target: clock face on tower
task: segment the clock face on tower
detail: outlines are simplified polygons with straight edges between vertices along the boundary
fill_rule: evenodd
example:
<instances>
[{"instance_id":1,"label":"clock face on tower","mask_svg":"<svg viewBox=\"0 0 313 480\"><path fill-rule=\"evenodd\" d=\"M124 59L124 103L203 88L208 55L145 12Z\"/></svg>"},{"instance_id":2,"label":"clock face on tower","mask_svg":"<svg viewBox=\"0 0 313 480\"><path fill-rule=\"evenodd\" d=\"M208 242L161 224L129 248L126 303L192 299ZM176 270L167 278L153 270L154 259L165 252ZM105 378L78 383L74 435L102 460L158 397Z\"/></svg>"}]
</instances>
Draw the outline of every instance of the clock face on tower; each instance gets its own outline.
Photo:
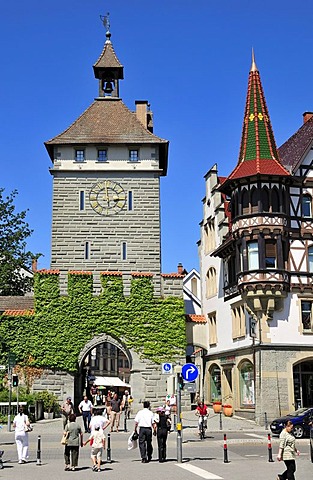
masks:
<instances>
[{"instance_id":1,"label":"clock face on tower","mask_svg":"<svg viewBox=\"0 0 313 480\"><path fill-rule=\"evenodd\" d=\"M123 188L119 184L114 182L110 180L105 180L94 185L90 191L89 198L90 204L93 209L100 215L105 215L105 216L117 214L121 210L124 208L126 201L126 194Z\"/></svg>"}]
</instances>

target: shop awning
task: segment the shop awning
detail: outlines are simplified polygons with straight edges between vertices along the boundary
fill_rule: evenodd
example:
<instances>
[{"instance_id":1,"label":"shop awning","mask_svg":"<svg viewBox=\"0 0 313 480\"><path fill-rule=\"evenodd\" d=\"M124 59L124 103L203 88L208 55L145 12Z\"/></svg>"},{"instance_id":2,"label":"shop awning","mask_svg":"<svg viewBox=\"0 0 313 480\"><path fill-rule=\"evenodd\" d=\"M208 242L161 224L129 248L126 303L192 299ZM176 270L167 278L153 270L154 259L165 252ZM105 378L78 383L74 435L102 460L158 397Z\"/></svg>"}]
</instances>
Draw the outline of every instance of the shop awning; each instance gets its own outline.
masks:
<instances>
[{"instance_id":1,"label":"shop awning","mask_svg":"<svg viewBox=\"0 0 313 480\"><path fill-rule=\"evenodd\" d=\"M96 376L94 382L96 386L100 386L117 387L130 387L130 385L124 382L118 377L110 377Z\"/></svg>"}]
</instances>

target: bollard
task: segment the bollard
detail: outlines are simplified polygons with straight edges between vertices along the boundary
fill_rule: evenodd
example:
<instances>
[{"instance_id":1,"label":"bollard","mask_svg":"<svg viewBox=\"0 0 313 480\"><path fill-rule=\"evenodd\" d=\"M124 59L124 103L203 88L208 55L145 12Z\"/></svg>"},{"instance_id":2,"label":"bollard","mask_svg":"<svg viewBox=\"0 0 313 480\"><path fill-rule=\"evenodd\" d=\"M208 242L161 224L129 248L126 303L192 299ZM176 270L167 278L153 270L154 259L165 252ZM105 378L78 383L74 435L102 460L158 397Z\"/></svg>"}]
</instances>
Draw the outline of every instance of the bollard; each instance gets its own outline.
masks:
<instances>
[{"instance_id":1,"label":"bollard","mask_svg":"<svg viewBox=\"0 0 313 480\"><path fill-rule=\"evenodd\" d=\"M124 432L127 432L127 410L125 410L124 415Z\"/></svg>"},{"instance_id":2,"label":"bollard","mask_svg":"<svg viewBox=\"0 0 313 480\"><path fill-rule=\"evenodd\" d=\"M222 426L222 412L223 411L219 412L220 419L219 420L220 429L221 431L223 427Z\"/></svg>"},{"instance_id":3,"label":"bollard","mask_svg":"<svg viewBox=\"0 0 313 480\"><path fill-rule=\"evenodd\" d=\"M40 466L41 464L41 437L39 434L37 441L37 458L36 465Z\"/></svg>"},{"instance_id":4,"label":"bollard","mask_svg":"<svg viewBox=\"0 0 313 480\"><path fill-rule=\"evenodd\" d=\"M107 461L108 463L112 463L111 454L111 438L110 433L108 433L107 444Z\"/></svg>"},{"instance_id":5,"label":"bollard","mask_svg":"<svg viewBox=\"0 0 313 480\"><path fill-rule=\"evenodd\" d=\"M227 438L225 433L224 436L224 463L229 463L228 458L227 443Z\"/></svg>"},{"instance_id":6,"label":"bollard","mask_svg":"<svg viewBox=\"0 0 313 480\"><path fill-rule=\"evenodd\" d=\"M268 458L269 456L268 461L270 462L274 462L272 455L272 449L271 440L271 436L272 435L268 434Z\"/></svg>"},{"instance_id":7,"label":"bollard","mask_svg":"<svg viewBox=\"0 0 313 480\"><path fill-rule=\"evenodd\" d=\"M268 428L268 423L267 414L268 413L264 412L264 418L265 430L269 429Z\"/></svg>"}]
</instances>

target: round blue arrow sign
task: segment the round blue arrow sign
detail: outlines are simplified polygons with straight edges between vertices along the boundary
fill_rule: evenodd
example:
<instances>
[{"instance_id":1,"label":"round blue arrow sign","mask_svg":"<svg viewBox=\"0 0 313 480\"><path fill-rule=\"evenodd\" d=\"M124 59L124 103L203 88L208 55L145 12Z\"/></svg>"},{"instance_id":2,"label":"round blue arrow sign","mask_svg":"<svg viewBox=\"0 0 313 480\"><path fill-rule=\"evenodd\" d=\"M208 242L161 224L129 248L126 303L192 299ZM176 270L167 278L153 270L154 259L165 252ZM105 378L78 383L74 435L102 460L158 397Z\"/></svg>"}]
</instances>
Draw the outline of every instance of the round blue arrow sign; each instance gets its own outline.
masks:
<instances>
[{"instance_id":1,"label":"round blue arrow sign","mask_svg":"<svg viewBox=\"0 0 313 480\"><path fill-rule=\"evenodd\" d=\"M194 381L198 376L199 375L199 371L197 367L194 364L190 363L186 363L182 368L182 376L185 381L190 382Z\"/></svg>"}]
</instances>

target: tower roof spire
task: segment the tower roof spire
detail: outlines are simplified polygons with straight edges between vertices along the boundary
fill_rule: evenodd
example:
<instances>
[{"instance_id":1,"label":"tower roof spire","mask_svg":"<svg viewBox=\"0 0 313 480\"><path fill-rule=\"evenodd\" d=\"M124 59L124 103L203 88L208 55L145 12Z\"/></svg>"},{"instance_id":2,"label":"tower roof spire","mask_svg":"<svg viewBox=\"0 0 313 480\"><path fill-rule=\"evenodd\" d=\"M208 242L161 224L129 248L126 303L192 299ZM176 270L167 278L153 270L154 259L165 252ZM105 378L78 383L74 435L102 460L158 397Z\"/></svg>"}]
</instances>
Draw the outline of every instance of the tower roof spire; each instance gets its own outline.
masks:
<instances>
[{"instance_id":1,"label":"tower roof spire","mask_svg":"<svg viewBox=\"0 0 313 480\"><path fill-rule=\"evenodd\" d=\"M111 39L109 12L104 16L99 15L103 25L106 29L106 40L100 56L93 66L95 76L99 81L99 96L118 97L119 95L119 80L124 78L123 75L123 66L118 59L113 47Z\"/></svg>"},{"instance_id":2,"label":"tower roof spire","mask_svg":"<svg viewBox=\"0 0 313 480\"><path fill-rule=\"evenodd\" d=\"M249 71L253 72L258 71L255 61L254 49L252 47L252 61L251 70Z\"/></svg>"},{"instance_id":3,"label":"tower roof spire","mask_svg":"<svg viewBox=\"0 0 313 480\"><path fill-rule=\"evenodd\" d=\"M262 86L259 72L255 62L254 52L252 48L252 65L249 74L248 87L241 141L239 157L237 165L231 174L227 179L242 178L259 174L270 175L290 175L280 162L268 111Z\"/></svg>"}]
</instances>

